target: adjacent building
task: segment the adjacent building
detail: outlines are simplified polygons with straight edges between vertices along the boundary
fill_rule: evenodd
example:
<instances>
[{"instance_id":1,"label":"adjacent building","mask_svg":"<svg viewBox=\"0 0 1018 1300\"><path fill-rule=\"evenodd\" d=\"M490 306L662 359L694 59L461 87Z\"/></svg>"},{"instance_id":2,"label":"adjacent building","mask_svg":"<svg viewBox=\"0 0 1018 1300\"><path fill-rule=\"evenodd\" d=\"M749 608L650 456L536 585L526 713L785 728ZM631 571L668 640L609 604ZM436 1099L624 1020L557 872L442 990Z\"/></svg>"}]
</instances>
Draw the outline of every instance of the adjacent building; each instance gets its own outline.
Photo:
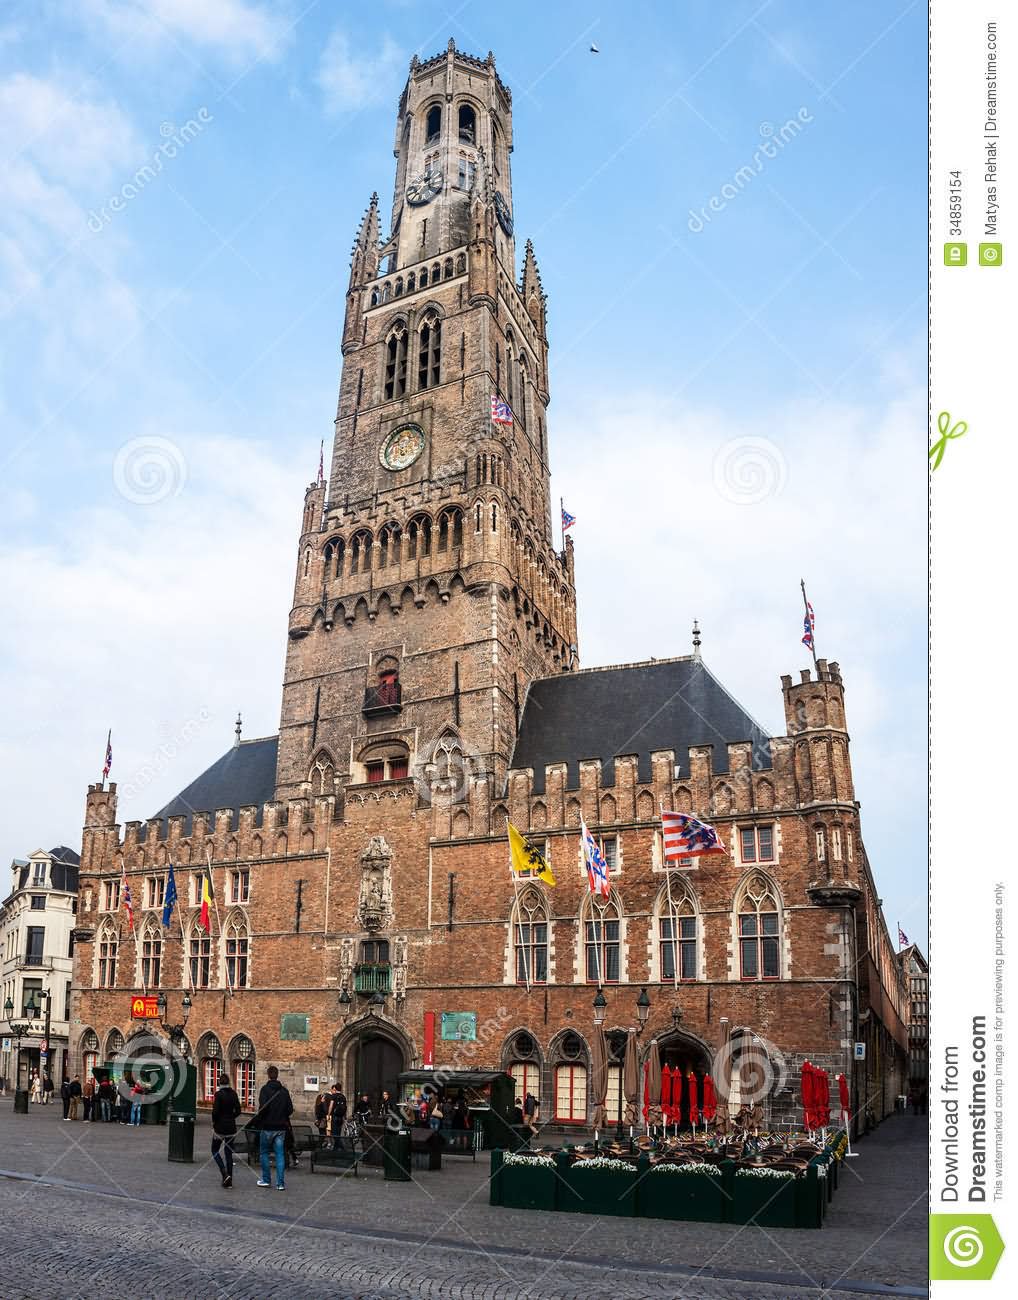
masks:
<instances>
[{"instance_id":1,"label":"adjacent building","mask_svg":"<svg viewBox=\"0 0 1018 1300\"><path fill-rule=\"evenodd\" d=\"M905 1077L904 986L882 922L852 780L844 684L838 664L822 659L779 683L784 732L770 736L707 668L696 636L691 654L603 668L580 668L572 540L557 544L550 485L550 377L545 295L531 243L518 260L511 172L513 103L491 57L448 50L412 67L397 110L395 188L388 233L373 195L354 240L342 340L343 364L329 473L307 487L300 520L278 735L241 741L148 820L121 822L115 783L87 790L76 954L76 1050L82 1065L131 1051L134 998L161 991L175 1024L186 992L193 1004L184 1039L206 1097L225 1066L249 1106L269 1062L301 1098L330 1076L375 1095L443 1070L507 1071L541 1099L543 1119L571 1127L589 1122L593 1000L602 987L612 1050L640 1026L636 1002L645 988L650 1005L639 1047L700 1080L709 1071L734 1104L759 1102L769 1123L797 1122L799 1065L807 1058L850 1076L858 1108L886 1114ZM727 853L665 869L660 809L689 811L716 824ZM506 819L544 850L557 883L509 877ZM580 848L580 817L600 841L610 871L610 897L590 894ZM161 916L171 866L179 899L168 928ZM205 873L216 897L208 931L199 922ZM606 1107L618 1109L620 1069L612 1064ZM135 910L131 929L119 893L126 872Z\"/></svg>"},{"instance_id":2,"label":"adjacent building","mask_svg":"<svg viewBox=\"0 0 1018 1300\"><path fill-rule=\"evenodd\" d=\"M911 944L899 951L898 958L908 990L908 1077L911 1087L924 1094L928 1089L929 1067L929 966L917 944Z\"/></svg>"},{"instance_id":3,"label":"adjacent building","mask_svg":"<svg viewBox=\"0 0 1018 1300\"><path fill-rule=\"evenodd\" d=\"M33 1072L47 1065L58 1087L68 1070L68 1056L75 917L78 895L79 854L64 845L46 851L40 849L11 863L12 890L0 906L0 952L2 956L2 1004L12 1003L12 1020L30 1027L28 1035L22 1039L20 1057L7 1020L3 1021L3 1038L0 1053L0 1072L12 1087L16 1078L23 1087ZM45 1033L47 1009L49 1013L48 1057Z\"/></svg>"}]
</instances>

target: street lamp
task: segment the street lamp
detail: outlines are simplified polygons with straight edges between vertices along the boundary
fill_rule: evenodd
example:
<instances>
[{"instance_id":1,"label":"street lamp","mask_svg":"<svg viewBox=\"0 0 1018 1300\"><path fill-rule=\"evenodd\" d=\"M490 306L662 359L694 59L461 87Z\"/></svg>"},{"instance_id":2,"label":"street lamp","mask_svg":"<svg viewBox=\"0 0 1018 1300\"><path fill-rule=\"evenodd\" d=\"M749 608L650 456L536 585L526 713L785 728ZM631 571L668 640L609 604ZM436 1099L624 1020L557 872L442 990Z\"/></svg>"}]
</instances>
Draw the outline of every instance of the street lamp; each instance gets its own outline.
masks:
<instances>
[{"instance_id":1,"label":"street lamp","mask_svg":"<svg viewBox=\"0 0 1018 1300\"><path fill-rule=\"evenodd\" d=\"M606 1017L607 1005L607 1000L601 987L599 987L593 1003L593 1015L595 1025L602 1026Z\"/></svg>"},{"instance_id":2,"label":"street lamp","mask_svg":"<svg viewBox=\"0 0 1018 1300\"><path fill-rule=\"evenodd\" d=\"M41 995L45 1000L45 1020L42 1041L40 1051L40 1074L44 1079L47 1075L52 1079L52 1073L49 1067L51 1015L51 993L48 988L41 991ZM36 997L36 990L32 990L32 994L26 1009L34 1027L34 1023L39 1013L39 1007Z\"/></svg>"},{"instance_id":3,"label":"street lamp","mask_svg":"<svg viewBox=\"0 0 1018 1300\"><path fill-rule=\"evenodd\" d=\"M639 1023L637 1033L642 1033L643 1028L646 1026L649 1016L651 1004L646 987L642 987L636 1003L638 1020Z\"/></svg>"},{"instance_id":4,"label":"street lamp","mask_svg":"<svg viewBox=\"0 0 1018 1300\"><path fill-rule=\"evenodd\" d=\"M338 1000L342 1017L345 1022L350 1016L353 999L346 986L344 985L339 996Z\"/></svg>"},{"instance_id":5,"label":"street lamp","mask_svg":"<svg viewBox=\"0 0 1018 1300\"><path fill-rule=\"evenodd\" d=\"M28 1106L28 1090L21 1087L21 1040L28 1032L30 1025L22 1022L15 1022L13 1018L15 1008L12 1000L9 996L4 1003L4 1013L9 1026L10 1034L16 1041L15 1070L15 1085L14 1108L15 1113L27 1114ZM34 1005L34 996L26 1006L26 1011L30 1012Z\"/></svg>"},{"instance_id":6,"label":"street lamp","mask_svg":"<svg viewBox=\"0 0 1018 1300\"><path fill-rule=\"evenodd\" d=\"M165 1018L168 1004L165 993L160 993L157 998L157 1006L161 1027L170 1039L172 1045L176 1046L179 1040L184 1039L186 1027L191 1009L193 1004L189 994L185 991L182 1001L183 1021L179 1024L167 1024Z\"/></svg>"}]
</instances>

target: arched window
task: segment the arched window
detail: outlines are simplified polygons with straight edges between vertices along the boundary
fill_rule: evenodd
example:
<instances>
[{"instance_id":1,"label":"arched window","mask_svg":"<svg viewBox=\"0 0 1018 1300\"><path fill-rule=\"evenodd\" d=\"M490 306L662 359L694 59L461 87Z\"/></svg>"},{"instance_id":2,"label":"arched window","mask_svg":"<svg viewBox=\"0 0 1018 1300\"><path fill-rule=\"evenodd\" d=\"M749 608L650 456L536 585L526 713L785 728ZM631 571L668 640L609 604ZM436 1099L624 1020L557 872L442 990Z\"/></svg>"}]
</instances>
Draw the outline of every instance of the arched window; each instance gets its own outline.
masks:
<instances>
[{"instance_id":1,"label":"arched window","mask_svg":"<svg viewBox=\"0 0 1018 1300\"><path fill-rule=\"evenodd\" d=\"M402 276L396 278L394 286L394 297L402 296L404 286Z\"/></svg>"},{"instance_id":2,"label":"arched window","mask_svg":"<svg viewBox=\"0 0 1018 1300\"><path fill-rule=\"evenodd\" d=\"M483 510L482 503L478 502L475 506L475 532L480 532L482 527L482 516Z\"/></svg>"},{"instance_id":3,"label":"arched window","mask_svg":"<svg viewBox=\"0 0 1018 1300\"><path fill-rule=\"evenodd\" d=\"M213 1033L207 1033L199 1044L198 1052L199 1064L199 1075L202 1091L202 1100L209 1103L213 1100L218 1085L219 1077L227 1071L220 1041Z\"/></svg>"},{"instance_id":4,"label":"arched window","mask_svg":"<svg viewBox=\"0 0 1018 1300\"><path fill-rule=\"evenodd\" d=\"M428 268L425 266L421 268L419 275L419 288L424 289L428 284Z\"/></svg>"},{"instance_id":5,"label":"arched window","mask_svg":"<svg viewBox=\"0 0 1018 1300\"><path fill-rule=\"evenodd\" d=\"M424 319L420 328L418 372L418 386L421 390L436 386L440 383L441 340L441 322L434 313L429 313Z\"/></svg>"},{"instance_id":6,"label":"arched window","mask_svg":"<svg viewBox=\"0 0 1018 1300\"><path fill-rule=\"evenodd\" d=\"M371 292L369 307L374 307L378 305L380 300L379 291L377 287L374 287Z\"/></svg>"},{"instance_id":7,"label":"arched window","mask_svg":"<svg viewBox=\"0 0 1018 1300\"><path fill-rule=\"evenodd\" d=\"M779 979L780 975L780 912L775 890L763 875L755 874L743 886L738 907L738 924L741 978L745 980Z\"/></svg>"},{"instance_id":8,"label":"arched window","mask_svg":"<svg viewBox=\"0 0 1018 1300\"><path fill-rule=\"evenodd\" d=\"M673 885L673 892L670 906L666 893L662 895L659 920L659 968L661 981L696 980L698 971L698 923L695 905L691 896L685 888L676 889Z\"/></svg>"},{"instance_id":9,"label":"arched window","mask_svg":"<svg viewBox=\"0 0 1018 1300\"><path fill-rule=\"evenodd\" d=\"M519 396L517 404L519 408L518 415L525 428L527 424L529 385L529 373L525 357L521 356L519 363Z\"/></svg>"},{"instance_id":10,"label":"arched window","mask_svg":"<svg viewBox=\"0 0 1018 1300\"><path fill-rule=\"evenodd\" d=\"M439 518L438 552L443 552L450 548L456 549L462 545L462 511L458 508L454 507L443 511Z\"/></svg>"},{"instance_id":11,"label":"arched window","mask_svg":"<svg viewBox=\"0 0 1018 1300\"><path fill-rule=\"evenodd\" d=\"M621 953L619 908L613 896L605 900L598 896L588 895L585 906L587 915L584 924L585 977L588 984L615 983L620 981Z\"/></svg>"},{"instance_id":12,"label":"arched window","mask_svg":"<svg viewBox=\"0 0 1018 1300\"><path fill-rule=\"evenodd\" d=\"M418 515L411 519L408 529L408 558L413 559L427 557L431 554L432 525L430 517L426 515Z\"/></svg>"},{"instance_id":13,"label":"arched window","mask_svg":"<svg viewBox=\"0 0 1018 1300\"><path fill-rule=\"evenodd\" d=\"M144 988L158 988L160 984L161 966L162 931L153 918L150 918L143 932L141 946L141 979Z\"/></svg>"},{"instance_id":14,"label":"arched window","mask_svg":"<svg viewBox=\"0 0 1018 1300\"><path fill-rule=\"evenodd\" d=\"M476 163L461 154L458 164L457 188L467 191L472 190L476 175Z\"/></svg>"},{"instance_id":15,"label":"arched window","mask_svg":"<svg viewBox=\"0 0 1018 1300\"><path fill-rule=\"evenodd\" d=\"M118 938L117 932L112 923L107 920L102 926L99 933L98 954L98 988L116 988L117 976Z\"/></svg>"},{"instance_id":16,"label":"arched window","mask_svg":"<svg viewBox=\"0 0 1018 1300\"><path fill-rule=\"evenodd\" d=\"M389 301L391 296L391 284L387 280L383 285L382 290L381 300L384 304Z\"/></svg>"},{"instance_id":17,"label":"arched window","mask_svg":"<svg viewBox=\"0 0 1018 1300\"><path fill-rule=\"evenodd\" d=\"M410 272L407 277L406 289L407 295L416 291L416 276L414 272Z\"/></svg>"},{"instance_id":18,"label":"arched window","mask_svg":"<svg viewBox=\"0 0 1018 1300\"><path fill-rule=\"evenodd\" d=\"M453 277L454 273L454 264L453 259L450 257L445 259L444 266L444 278L449 279Z\"/></svg>"},{"instance_id":19,"label":"arched window","mask_svg":"<svg viewBox=\"0 0 1018 1300\"><path fill-rule=\"evenodd\" d=\"M563 1063L556 1066L555 1072L554 1111L555 1122L585 1124L587 1119L587 1071L585 1065L573 1063Z\"/></svg>"},{"instance_id":20,"label":"arched window","mask_svg":"<svg viewBox=\"0 0 1018 1300\"><path fill-rule=\"evenodd\" d=\"M437 262L431 266L431 281L433 285L439 282L441 278L441 264Z\"/></svg>"},{"instance_id":21,"label":"arched window","mask_svg":"<svg viewBox=\"0 0 1018 1300\"><path fill-rule=\"evenodd\" d=\"M325 580L342 577L345 554L345 544L342 538L337 538L327 542L324 551Z\"/></svg>"},{"instance_id":22,"label":"arched window","mask_svg":"<svg viewBox=\"0 0 1018 1300\"><path fill-rule=\"evenodd\" d=\"M80 1047L82 1055L82 1073L85 1079L92 1077L93 1068L99 1064L99 1039L94 1030L89 1029L85 1031L80 1041Z\"/></svg>"},{"instance_id":23,"label":"arched window","mask_svg":"<svg viewBox=\"0 0 1018 1300\"><path fill-rule=\"evenodd\" d=\"M425 120L425 143L430 144L437 140L441 132L442 111L440 105L436 104L428 109Z\"/></svg>"},{"instance_id":24,"label":"arched window","mask_svg":"<svg viewBox=\"0 0 1018 1300\"><path fill-rule=\"evenodd\" d=\"M492 502L490 514L491 520L491 528L492 532L497 532L498 524L498 507L496 502Z\"/></svg>"},{"instance_id":25,"label":"arched window","mask_svg":"<svg viewBox=\"0 0 1018 1300\"><path fill-rule=\"evenodd\" d=\"M408 339L406 327L403 322L397 322L389 333L386 343L384 393L385 400L402 397L406 393Z\"/></svg>"},{"instance_id":26,"label":"arched window","mask_svg":"<svg viewBox=\"0 0 1018 1300\"><path fill-rule=\"evenodd\" d=\"M515 979L517 984L542 984L548 981L548 922L547 911L541 892L532 886L521 893L515 911L514 939L515 959Z\"/></svg>"},{"instance_id":27,"label":"arched window","mask_svg":"<svg viewBox=\"0 0 1018 1300\"><path fill-rule=\"evenodd\" d=\"M459 253L456 259L455 270L456 276L465 273L466 267L466 258L465 254Z\"/></svg>"},{"instance_id":28,"label":"arched window","mask_svg":"<svg viewBox=\"0 0 1018 1300\"><path fill-rule=\"evenodd\" d=\"M459 140L465 143L474 144L476 139L476 117L473 107L467 104L461 104L458 111L458 128Z\"/></svg>"},{"instance_id":29,"label":"arched window","mask_svg":"<svg viewBox=\"0 0 1018 1300\"><path fill-rule=\"evenodd\" d=\"M241 916L234 916L228 923L226 934L226 958L228 985L234 989L242 989L248 986L249 933L246 920Z\"/></svg>"},{"instance_id":30,"label":"arched window","mask_svg":"<svg viewBox=\"0 0 1018 1300\"><path fill-rule=\"evenodd\" d=\"M505 369L505 379L504 384L507 402L512 406L515 398L514 384L515 374L515 348L512 333L507 330L505 344L506 348Z\"/></svg>"},{"instance_id":31,"label":"arched window","mask_svg":"<svg viewBox=\"0 0 1018 1300\"><path fill-rule=\"evenodd\" d=\"M234 1087L245 1110L254 1111L256 1102L255 1051L252 1041L242 1034L234 1042L231 1049L231 1069Z\"/></svg>"},{"instance_id":32,"label":"arched window","mask_svg":"<svg viewBox=\"0 0 1018 1300\"><path fill-rule=\"evenodd\" d=\"M196 922L192 927L190 934L189 947L190 981L193 988L208 988L211 984L211 956L212 948L211 937L202 930Z\"/></svg>"},{"instance_id":33,"label":"arched window","mask_svg":"<svg viewBox=\"0 0 1018 1300\"><path fill-rule=\"evenodd\" d=\"M106 1056L106 1060L112 1060L118 1057L123 1053L125 1045L125 1041L123 1033L117 1029L112 1029L107 1037Z\"/></svg>"},{"instance_id":34,"label":"arched window","mask_svg":"<svg viewBox=\"0 0 1018 1300\"><path fill-rule=\"evenodd\" d=\"M366 530L361 530L354 535L351 542L351 562L350 573L367 572L371 570L372 537L370 532Z\"/></svg>"},{"instance_id":35,"label":"arched window","mask_svg":"<svg viewBox=\"0 0 1018 1300\"><path fill-rule=\"evenodd\" d=\"M381 531L379 539L379 567L383 568L390 564L399 565L401 558L401 546L402 534L399 524L395 522L389 522Z\"/></svg>"}]
</instances>

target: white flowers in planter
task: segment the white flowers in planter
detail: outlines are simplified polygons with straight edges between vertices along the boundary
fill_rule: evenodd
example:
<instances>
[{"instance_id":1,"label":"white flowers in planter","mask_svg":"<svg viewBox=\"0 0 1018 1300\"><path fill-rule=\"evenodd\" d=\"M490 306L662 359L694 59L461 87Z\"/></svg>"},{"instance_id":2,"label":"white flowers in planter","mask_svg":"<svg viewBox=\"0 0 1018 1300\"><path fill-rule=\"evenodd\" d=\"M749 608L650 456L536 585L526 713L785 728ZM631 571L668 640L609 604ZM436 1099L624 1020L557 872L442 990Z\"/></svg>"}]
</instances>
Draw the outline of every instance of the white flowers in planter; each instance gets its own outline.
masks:
<instances>
[{"instance_id":1,"label":"white flowers in planter","mask_svg":"<svg viewBox=\"0 0 1018 1300\"><path fill-rule=\"evenodd\" d=\"M703 1174L718 1176L720 1171L716 1165L706 1162L693 1162L684 1164L670 1163L660 1163L652 1166L651 1173Z\"/></svg>"},{"instance_id":2,"label":"white flowers in planter","mask_svg":"<svg viewBox=\"0 0 1018 1300\"><path fill-rule=\"evenodd\" d=\"M575 1161L573 1168L587 1170L591 1169L608 1170L631 1173L635 1172L635 1166L627 1161L609 1157L599 1157Z\"/></svg>"},{"instance_id":3,"label":"white flowers in planter","mask_svg":"<svg viewBox=\"0 0 1018 1300\"><path fill-rule=\"evenodd\" d=\"M770 1178L780 1180L794 1179L797 1175L792 1171L775 1169L762 1166L757 1168L747 1169L740 1169L736 1171L736 1177Z\"/></svg>"},{"instance_id":4,"label":"white flowers in planter","mask_svg":"<svg viewBox=\"0 0 1018 1300\"><path fill-rule=\"evenodd\" d=\"M521 1166L547 1168L554 1168L555 1163L553 1157L546 1155L526 1155L515 1153L509 1153L503 1157L503 1166Z\"/></svg>"}]
</instances>

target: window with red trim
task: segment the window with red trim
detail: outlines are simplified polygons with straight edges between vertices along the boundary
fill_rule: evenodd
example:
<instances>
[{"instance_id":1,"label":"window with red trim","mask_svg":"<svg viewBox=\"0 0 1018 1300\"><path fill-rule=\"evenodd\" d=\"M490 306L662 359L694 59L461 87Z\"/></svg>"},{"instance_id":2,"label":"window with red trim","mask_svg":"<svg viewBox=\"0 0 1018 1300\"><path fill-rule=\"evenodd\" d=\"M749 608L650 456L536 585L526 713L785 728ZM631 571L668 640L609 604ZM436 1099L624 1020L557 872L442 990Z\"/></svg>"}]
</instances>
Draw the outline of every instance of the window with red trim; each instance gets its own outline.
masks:
<instances>
[{"instance_id":1,"label":"window with red trim","mask_svg":"<svg viewBox=\"0 0 1018 1300\"><path fill-rule=\"evenodd\" d=\"M555 1078L555 1120L560 1122L585 1123L587 1118L587 1071L585 1065L563 1064L556 1067Z\"/></svg>"}]
</instances>

